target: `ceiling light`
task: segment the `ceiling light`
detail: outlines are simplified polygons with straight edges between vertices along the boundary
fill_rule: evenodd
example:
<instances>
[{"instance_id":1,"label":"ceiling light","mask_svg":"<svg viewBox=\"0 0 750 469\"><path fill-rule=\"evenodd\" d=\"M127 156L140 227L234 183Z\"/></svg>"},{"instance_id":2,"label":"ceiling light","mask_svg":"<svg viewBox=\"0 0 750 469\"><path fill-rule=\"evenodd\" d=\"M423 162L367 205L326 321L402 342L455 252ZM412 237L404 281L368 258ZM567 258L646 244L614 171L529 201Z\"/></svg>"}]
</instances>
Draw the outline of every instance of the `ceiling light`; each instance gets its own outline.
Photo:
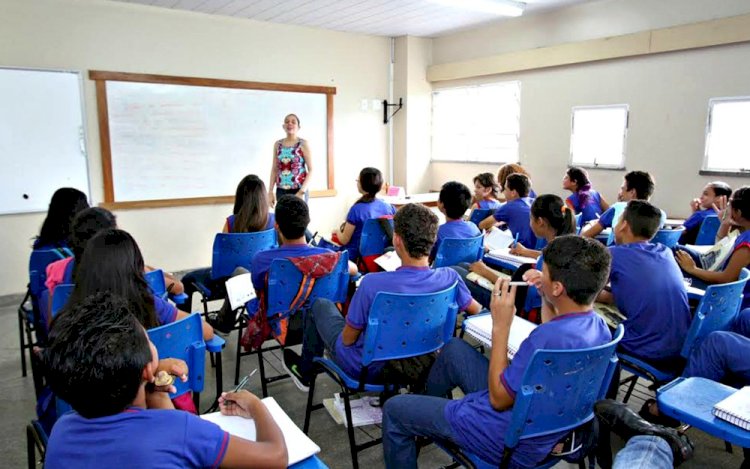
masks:
<instances>
[{"instance_id":1,"label":"ceiling light","mask_svg":"<svg viewBox=\"0 0 750 469\"><path fill-rule=\"evenodd\" d=\"M483 12L504 16L517 17L522 15L526 6L525 3L512 0L433 0L434 2L461 9Z\"/></svg>"}]
</instances>

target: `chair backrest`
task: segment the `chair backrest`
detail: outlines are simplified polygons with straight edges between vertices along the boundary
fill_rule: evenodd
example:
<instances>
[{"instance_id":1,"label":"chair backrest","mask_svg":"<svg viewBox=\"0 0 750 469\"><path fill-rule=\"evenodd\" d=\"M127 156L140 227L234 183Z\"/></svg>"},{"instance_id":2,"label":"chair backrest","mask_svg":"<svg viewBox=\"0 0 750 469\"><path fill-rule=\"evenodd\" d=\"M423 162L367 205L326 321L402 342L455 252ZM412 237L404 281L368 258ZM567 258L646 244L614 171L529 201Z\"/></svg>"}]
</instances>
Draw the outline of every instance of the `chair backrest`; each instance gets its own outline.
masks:
<instances>
[{"instance_id":1,"label":"chair backrest","mask_svg":"<svg viewBox=\"0 0 750 469\"><path fill-rule=\"evenodd\" d=\"M709 285L697 308L681 350L681 354L684 358L688 358L693 350L699 347L703 340L712 332L716 331L729 330L734 322L740 310L744 288L750 276L750 271L746 268L742 268L738 280L725 284Z\"/></svg>"},{"instance_id":2,"label":"chair backrest","mask_svg":"<svg viewBox=\"0 0 750 469\"><path fill-rule=\"evenodd\" d=\"M250 233L218 233L215 237L213 245L213 253L211 273L211 279L229 277L237 267L243 267L252 272L252 259L258 252L277 247L277 237L274 229Z\"/></svg>"},{"instance_id":3,"label":"chair backrest","mask_svg":"<svg viewBox=\"0 0 750 469\"><path fill-rule=\"evenodd\" d=\"M291 306L297 297L303 278L301 271L288 259L274 259L269 270L267 294L267 316L271 317L280 314L285 317L292 313ZM336 303L344 303L347 297L349 276L348 271L348 253L344 251L340 253L337 264L331 273L315 280L312 289L301 307L294 309L301 309L307 305L311 305L317 298L324 298Z\"/></svg>"},{"instance_id":4,"label":"chair backrest","mask_svg":"<svg viewBox=\"0 0 750 469\"><path fill-rule=\"evenodd\" d=\"M29 263L29 274L30 278L29 289L32 296L36 297L45 289L46 271L47 266L53 262L68 257L65 252L59 249L45 249L41 250L35 250L31 252Z\"/></svg>"},{"instance_id":5,"label":"chair backrest","mask_svg":"<svg viewBox=\"0 0 750 469\"><path fill-rule=\"evenodd\" d=\"M56 286L53 292L51 305L50 307L51 319L55 318L59 312L66 304L74 288L74 284L61 284Z\"/></svg>"},{"instance_id":6,"label":"chair backrest","mask_svg":"<svg viewBox=\"0 0 750 469\"><path fill-rule=\"evenodd\" d=\"M470 215L469 221L473 223L478 227L481 221L482 221L494 213L494 209L483 209L477 208L472 211Z\"/></svg>"},{"instance_id":7,"label":"chair backrest","mask_svg":"<svg viewBox=\"0 0 750 469\"><path fill-rule=\"evenodd\" d=\"M145 273L144 276L145 280L153 294L165 300L168 296L166 288L166 283L164 279L163 271L161 269L157 269Z\"/></svg>"},{"instance_id":8,"label":"chair backrest","mask_svg":"<svg viewBox=\"0 0 750 469\"><path fill-rule=\"evenodd\" d=\"M716 242L716 238L721 222L718 216L710 215L703 219L695 242L696 245L714 245Z\"/></svg>"},{"instance_id":9,"label":"chair backrest","mask_svg":"<svg viewBox=\"0 0 750 469\"><path fill-rule=\"evenodd\" d=\"M649 241L653 244L660 243L667 247L671 248L675 247L678 243L680 238L685 230L685 226L681 226L674 229L662 229L658 231L654 237Z\"/></svg>"},{"instance_id":10,"label":"chair backrest","mask_svg":"<svg viewBox=\"0 0 750 469\"><path fill-rule=\"evenodd\" d=\"M611 342L592 348L573 350L536 350L524 373L519 391L516 396L510 423L505 435L505 443L508 448L513 448L518 444L519 440L573 429L593 418L593 404L604 397L613 376L618 359L615 350L624 333L624 327L619 325Z\"/></svg>"},{"instance_id":11,"label":"chair backrest","mask_svg":"<svg viewBox=\"0 0 750 469\"><path fill-rule=\"evenodd\" d=\"M451 266L456 265L462 262L467 262L471 263L481 259L483 254L483 244L484 236L481 234L473 238L447 238L442 240L438 249L433 266L434 268Z\"/></svg>"},{"instance_id":12,"label":"chair backrest","mask_svg":"<svg viewBox=\"0 0 750 469\"><path fill-rule=\"evenodd\" d=\"M406 358L432 352L442 347L453 336L458 308L456 300L456 283L446 289L433 293L419 294L377 293L369 312L368 323L365 333L362 360L362 365L366 367L374 361L379 361Z\"/></svg>"},{"instance_id":13,"label":"chair backrest","mask_svg":"<svg viewBox=\"0 0 750 469\"><path fill-rule=\"evenodd\" d=\"M607 240L607 246L615 244L614 228L619 221L624 211L627 206L627 202L616 202L610 206L614 211L612 222L611 230Z\"/></svg>"},{"instance_id":14,"label":"chair backrest","mask_svg":"<svg viewBox=\"0 0 750 469\"><path fill-rule=\"evenodd\" d=\"M204 385L205 353L206 349L203 334L200 314L195 313L169 324L147 330L150 339L156 347L160 359L169 358L175 358L184 360L188 367L188 381L184 383L179 379L175 379L174 384L178 391L170 397L175 397L185 393L190 390L197 392L202 392Z\"/></svg>"},{"instance_id":15,"label":"chair backrest","mask_svg":"<svg viewBox=\"0 0 750 469\"><path fill-rule=\"evenodd\" d=\"M369 219L364 223L360 239L359 252L362 257L366 256L379 255L384 253L386 248L389 244L388 236L387 235L381 226L381 221L378 219ZM388 222L393 226L393 220L388 218Z\"/></svg>"}]
</instances>

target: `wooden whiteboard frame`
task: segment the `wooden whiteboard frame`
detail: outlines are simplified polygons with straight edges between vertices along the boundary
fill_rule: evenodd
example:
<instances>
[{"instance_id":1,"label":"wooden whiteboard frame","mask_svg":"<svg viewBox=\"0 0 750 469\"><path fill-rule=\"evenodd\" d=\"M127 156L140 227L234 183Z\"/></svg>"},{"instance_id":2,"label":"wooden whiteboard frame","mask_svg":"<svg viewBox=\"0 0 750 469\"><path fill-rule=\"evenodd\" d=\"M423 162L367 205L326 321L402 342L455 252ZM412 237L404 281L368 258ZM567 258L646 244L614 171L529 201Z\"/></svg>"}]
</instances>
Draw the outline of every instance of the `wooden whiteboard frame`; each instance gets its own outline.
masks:
<instances>
[{"instance_id":1,"label":"wooden whiteboard frame","mask_svg":"<svg viewBox=\"0 0 750 469\"><path fill-rule=\"evenodd\" d=\"M112 157L109 126L109 118L107 98L107 81L150 83L258 90L326 94L327 143L327 190L310 191L310 197L333 197L337 193L334 187L333 146L333 98L336 93L335 87L257 82L206 78L186 77L89 70L89 78L95 82L104 189L104 202L100 205L109 209L128 209L233 203L235 196L221 196L117 202L114 198L114 179L112 169Z\"/></svg>"}]
</instances>

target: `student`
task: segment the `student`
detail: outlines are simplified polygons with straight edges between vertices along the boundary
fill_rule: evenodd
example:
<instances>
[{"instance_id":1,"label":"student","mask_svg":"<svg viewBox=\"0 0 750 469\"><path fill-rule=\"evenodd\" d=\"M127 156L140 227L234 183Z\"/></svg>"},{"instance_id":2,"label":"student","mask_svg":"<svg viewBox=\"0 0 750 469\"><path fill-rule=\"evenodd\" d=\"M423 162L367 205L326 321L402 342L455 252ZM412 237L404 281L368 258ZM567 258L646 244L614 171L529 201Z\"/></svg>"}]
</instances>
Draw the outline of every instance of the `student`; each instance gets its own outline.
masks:
<instances>
[{"instance_id":1,"label":"student","mask_svg":"<svg viewBox=\"0 0 750 469\"><path fill-rule=\"evenodd\" d=\"M344 222L338 231L333 233L332 239L347 250L351 261L358 262L359 258L359 245L364 224L367 220L393 216L396 210L392 205L376 197L383 185L383 176L379 169L368 167L362 169L357 180L357 186L361 196L350 209Z\"/></svg>"},{"instance_id":2,"label":"student","mask_svg":"<svg viewBox=\"0 0 750 469\"><path fill-rule=\"evenodd\" d=\"M512 174L520 174L526 176L529 180L529 184L531 188L531 176L527 170L519 164L513 163L508 163L501 166L498 171L497 179L501 193L500 198L501 201L505 201L504 189L508 177ZM529 197L536 198L536 194L533 189L529 189Z\"/></svg>"},{"instance_id":3,"label":"student","mask_svg":"<svg viewBox=\"0 0 750 469\"><path fill-rule=\"evenodd\" d=\"M691 201L690 206L693 214L683 223L685 230L679 240L680 244L695 244L696 239L702 223L707 216L716 215L719 211L718 206L720 198L727 199L731 196L732 190L728 184L720 181L715 181L708 184L704 187L700 197Z\"/></svg>"},{"instance_id":4,"label":"student","mask_svg":"<svg viewBox=\"0 0 750 469\"><path fill-rule=\"evenodd\" d=\"M521 345L512 362L508 363L507 348L510 325L514 318L516 286L509 287L507 280L497 281L491 307L493 320L492 347L489 360L465 341L454 338L441 351L428 376L426 396L409 394L397 395L386 402L383 413L383 446L386 468L416 469L416 437L424 437L449 442L471 452L492 465L499 465L504 449L503 438L510 422L516 394L520 391L521 380L534 353L541 349L580 349L602 345L611 341L611 334L605 323L592 309L593 300L606 283L611 256L600 243L575 236L563 236L553 240L544 250L544 267L537 284L544 301L544 320ZM511 466L533 467L547 456L566 431L521 440L513 453ZM446 398L454 387L460 387L465 396L457 401Z\"/></svg>"},{"instance_id":5,"label":"student","mask_svg":"<svg viewBox=\"0 0 750 469\"><path fill-rule=\"evenodd\" d=\"M398 211L394 218L394 248L403 265L394 272L371 273L364 276L351 301L346 318L344 318L334 304L328 300L318 299L304 316L302 357L288 349L284 349L284 367L300 390L307 391L313 370L313 358L322 356L325 347L334 361L350 376L359 377L361 372L361 360L370 309L376 295L381 292L417 294L441 291L457 283L457 303L461 311L476 314L481 309L455 271L449 268L429 269L428 256L435 241L437 230L438 217L423 205L407 204ZM380 379L383 363L377 362L368 367L366 381L371 382Z\"/></svg>"},{"instance_id":6,"label":"student","mask_svg":"<svg viewBox=\"0 0 750 469\"><path fill-rule=\"evenodd\" d=\"M34 241L33 249L45 249L64 248L68 247L71 222L75 215L82 210L89 207L86 195L82 192L73 188L60 188L54 193L49 205L47 215L43 223L39 234Z\"/></svg>"},{"instance_id":7,"label":"student","mask_svg":"<svg viewBox=\"0 0 750 469\"><path fill-rule=\"evenodd\" d=\"M297 135L301 125L299 118L296 114L288 114L284 119L283 129L286 135L284 139L278 140L274 145L271 173L268 190L268 198L271 206L275 206L278 199L283 195L294 195L307 201L308 197L307 189L312 178L313 168L310 149L307 141Z\"/></svg>"},{"instance_id":8,"label":"student","mask_svg":"<svg viewBox=\"0 0 750 469\"><path fill-rule=\"evenodd\" d=\"M474 223L468 222L463 220L463 216L468 209L471 203L471 192L464 184L454 181L444 183L439 194L438 207L441 212L446 216L446 223L439 226L436 241L432 249L430 257L430 263L434 260L442 240L449 238L473 238L479 236L481 232Z\"/></svg>"},{"instance_id":9,"label":"student","mask_svg":"<svg viewBox=\"0 0 750 469\"><path fill-rule=\"evenodd\" d=\"M244 177L237 186L232 215L227 218L222 233L248 233L268 230L274 228L274 214L269 211L269 204L265 186L262 180L258 176L250 174Z\"/></svg>"},{"instance_id":10,"label":"student","mask_svg":"<svg viewBox=\"0 0 750 469\"><path fill-rule=\"evenodd\" d=\"M599 296L598 301L617 305L621 313L627 318L624 322L625 334L617 349L645 361L658 369L679 372L685 364L680 354L692 318L688 303L686 288L683 277L670 249L659 243L653 244L648 241L657 233L661 214L658 208L643 200L630 200L614 230L616 245L609 248L612 255L612 263L610 276L611 292L604 291Z\"/></svg>"},{"instance_id":11,"label":"student","mask_svg":"<svg viewBox=\"0 0 750 469\"><path fill-rule=\"evenodd\" d=\"M472 206L471 205L472 210L477 209L488 209L495 210L502 204L499 199L501 195L501 190L492 173L482 173L473 178L474 186L474 200Z\"/></svg>"},{"instance_id":12,"label":"student","mask_svg":"<svg viewBox=\"0 0 750 469\"><path fill-rule=\"evenodd\" d=\"M744 231L736 238L731 255L721 271L709 271L698 268L690 255L680 250L675 255L680 266L684 272L702 281L710 284L725 283L737 280L742 269L750 265L750 186L745 186L734 191L729 201L729 206L722 212L722 220L728 220ZM745 287L743 295L742 308L750 307L750 281Z\"/></svg>"},{"instance_id":13,"label":"student","mask_svg":"<svg viewBox=\"0 0 750 469\"><path fill-rule=\"evenodd\" d=\"M627 202L631 200L650 200L655 188L655 181L649 173L642 171L631 171L625 175L617 197L618 202ZM604 229L612 227L617 222L614 219L616 208L619 204L613 204L603 213L596 223L583 230L581 234L585 237L593 238L600 234ZM664 225L666 219L666 215L662 210L659 228Z\"/></svg>"},{"instance_id":14,"label":"student","mask_svg":"<svg viewBox=\"0 0 750 469\"><path fill-rule=\"evenodd\" d=\"M531 185L529 178L521 174L511 174L507 179L504 185L503 193L507 201L507 203L497 209L494 214L484 220L480 223L479 228L485 230L489 230L499 222L505 223L513 235L518 235L517 241L526 246L536 246L537 240L530 226L530 207L533 201L529 196L529 192Z\"/></svg>"},{"instance_id":15,"label":"student","mask_svg":"<svg viewBox=\"0 0 750 469\"><path fill-rule=\"evenodd\" d=\"M252 419L256 432L256 441L249 441L229 434L213 423L186 412L175 412L165 388L154 388L155 376L162 371L186 378L187 368L183 362L174 360L159 360L158 352L134 314L131 303L108 292L102 292L83 299L55 319L47 348L43 351L48 383L55 394L71 405L74 411L63 416L55 423L46 448L45 467L51 469L75 467L95 467L103 465L114 467L201 467L286 468L288 459L283 435L265 406L257 397L246 391L223 393L219 401L221 414Z\"/></svg>"},{"instance_id":16,"label":"student","mask_svg":"<svg viewBox=\"0 0 750 469\"><path fill-rule=\"evenodd\" d=\"M571 167L567 171L563 179L562 185L564 190L571 191L573 194L567 197L566 204L577 214L581 214L579 226L582 226L588 222L596 219L605 211L609 208L609 204L601 196L596 190L593 190L587 173L584 169L577 167Z\"/></svg>"}]
</instances>

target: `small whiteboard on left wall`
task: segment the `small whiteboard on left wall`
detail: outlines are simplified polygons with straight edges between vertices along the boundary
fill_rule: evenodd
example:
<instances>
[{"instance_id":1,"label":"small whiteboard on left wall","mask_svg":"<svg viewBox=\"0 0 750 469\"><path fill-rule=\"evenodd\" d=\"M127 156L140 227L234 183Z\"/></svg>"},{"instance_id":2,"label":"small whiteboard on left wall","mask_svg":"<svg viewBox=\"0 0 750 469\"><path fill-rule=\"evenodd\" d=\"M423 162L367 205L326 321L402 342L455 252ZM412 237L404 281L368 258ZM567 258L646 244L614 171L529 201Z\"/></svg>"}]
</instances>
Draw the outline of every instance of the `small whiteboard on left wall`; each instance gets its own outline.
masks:
<instances>
[{"instance_id":1,"label":"small whiteboard on left wall","mask_svg":"<svg viewBox=\"0 0 750 469\"><path fill-rule=\"evenodd\" d=\"M72 187L90 195L89 185L82 94L81 78L78 72L65 71L0 68L0 169L0 214L39 212L46 211L52 195L59 187Z\"/></svg>"}]
</instances>

